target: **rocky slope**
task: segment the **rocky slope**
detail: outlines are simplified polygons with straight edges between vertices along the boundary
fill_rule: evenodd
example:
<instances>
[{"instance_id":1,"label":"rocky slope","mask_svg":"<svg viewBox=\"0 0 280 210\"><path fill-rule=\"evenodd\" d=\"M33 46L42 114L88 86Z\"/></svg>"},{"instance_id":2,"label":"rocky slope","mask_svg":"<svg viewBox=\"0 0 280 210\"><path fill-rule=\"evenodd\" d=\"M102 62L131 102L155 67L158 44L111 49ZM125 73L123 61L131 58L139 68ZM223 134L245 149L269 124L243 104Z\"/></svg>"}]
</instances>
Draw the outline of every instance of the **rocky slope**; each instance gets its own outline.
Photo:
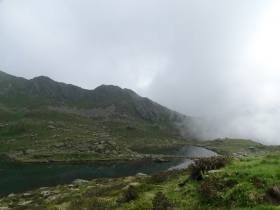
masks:
<instances>
[{"instance_id":1,"label":"rocky slope","mask_svg":"<svg viewBox=\"0 0 280 210\"><path fill-rule=\"evenodd\" d=\"M111 85L102 85L92 90L87 90L73 85L61 83L44 76L37 77L30 80L13 76L0 71L0 153L7 154L13 158L28 161L37 159L41 161L48 157L48 159L61 160L72 159L73 153L90 153L83 158L108 158L120 155L129 155L126 149L133 146L168 146L176 144L187 144L193 136L195 130L192 126L192 122L194 118L186 116L171 110L147 98L142 97L130 90ZM99 152L95 149L89 150L89 142L96 142L98 141L115 142L123 153L113 150ZM102 133L103 135L97 139L96 133ZM54 145L65 145L59 149ZM29 153L23 151L33 151L33 154ZM77 142L82 142L78 146ZM72 150L69 145L72 145Z\"/></svg>"}]
</instances>

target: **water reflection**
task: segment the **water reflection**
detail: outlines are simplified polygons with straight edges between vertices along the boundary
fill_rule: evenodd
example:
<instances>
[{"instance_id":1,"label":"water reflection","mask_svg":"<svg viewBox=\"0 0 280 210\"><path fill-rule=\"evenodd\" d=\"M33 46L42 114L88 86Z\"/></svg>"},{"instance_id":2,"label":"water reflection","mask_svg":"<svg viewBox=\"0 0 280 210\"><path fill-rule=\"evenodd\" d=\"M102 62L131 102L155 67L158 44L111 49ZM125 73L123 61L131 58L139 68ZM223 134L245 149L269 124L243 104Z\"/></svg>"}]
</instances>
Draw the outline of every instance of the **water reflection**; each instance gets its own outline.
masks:
<instances>
[{"instance_id":1,"label":"water reflection","mask_svg":"<svg viewBox=\"0 0 280 210\"><path fill-rule=\"evenodd\" d=\"M206 149L204 148L188 145L187 145L183 147L176 153L176 155L193 156L199 156L206 157L215 156L218 154L214 152Z\"/></svg>"},{"instance_id":2,"label":"water reflection","mask_svg":"<svg viewBox=\"0 0 280 210\"><path fill-rule=\"evenodd\" d=\"M23 164L1 160L0 165L1 169L0 174L0 198L11 193L18 193L46 186L53 186L70 183L76 179L83 179L90 180L98 178L112 178L135 175L135 174L140 173L150 174L159 171L167 170L175 165L179 165L183 163L184 159L175 159L170 162L160 163L156 163L147 158L146 160L136 161L115 162L105 163L79 164L81 165L73 164L55 164L51 165L35 164Z\"/></svg>"}]
</instances>

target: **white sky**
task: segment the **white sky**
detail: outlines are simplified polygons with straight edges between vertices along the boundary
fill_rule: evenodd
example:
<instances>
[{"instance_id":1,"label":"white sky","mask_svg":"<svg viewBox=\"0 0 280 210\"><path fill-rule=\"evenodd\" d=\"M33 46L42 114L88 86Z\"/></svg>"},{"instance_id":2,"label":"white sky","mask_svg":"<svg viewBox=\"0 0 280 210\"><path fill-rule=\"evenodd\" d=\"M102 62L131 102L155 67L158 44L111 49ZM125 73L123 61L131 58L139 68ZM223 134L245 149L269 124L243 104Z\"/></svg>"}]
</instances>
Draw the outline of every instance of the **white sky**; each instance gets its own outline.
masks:
<instances>
[{"instance_id":1,"label":"white sky","mask_svg":"<svg viewBox=\"0 0 280 210\"><path fill-rule=\"evenodd\" d=\"M37 76L44 75L61 82L74 84L87 89L93 89L102 84L111 84L130 89L169 108L191 116L206 116L217 129L208 138L225 137L249 138L269 144L280 144L280 121L280 98L278 94L280 90L280 1L236 0L232 1L216 0L178 0L174 1L162 0L120 0L116 1L110 0L95 1L91 0L76 1L72 0L0 0L0 70L13 75L30 79Z\"/></svg>"}]
</instances>

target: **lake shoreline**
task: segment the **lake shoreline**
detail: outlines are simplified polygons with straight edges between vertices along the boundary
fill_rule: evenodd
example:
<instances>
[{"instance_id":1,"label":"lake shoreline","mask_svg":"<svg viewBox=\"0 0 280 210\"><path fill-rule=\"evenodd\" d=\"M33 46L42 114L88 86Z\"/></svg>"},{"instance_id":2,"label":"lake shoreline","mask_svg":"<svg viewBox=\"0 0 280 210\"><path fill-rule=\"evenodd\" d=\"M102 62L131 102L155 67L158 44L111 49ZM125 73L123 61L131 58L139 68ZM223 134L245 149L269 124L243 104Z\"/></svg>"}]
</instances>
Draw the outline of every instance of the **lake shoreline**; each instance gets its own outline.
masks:
<instances>
[{"instance_id":1,"label":"lake shoreline","mask_svg":"<svg viewBox=\"0 0 280 210\"><path fill-rule=\"evenodd\" d=\"M151 154L147 155L136 153L134 159L123 158L119 159L78 160L66 161L40 162L39 161L33 162L29 161L27 162L19 161L6 154L0 154L0 164L2 179L0 182L0 197L4 197L12 193L19 193L48 186L55 186L59 185L70 184L77 179L91 180L99 178L114 178L130 176L134 176L138 173L141 173L149 175L161 171L165 171L174 168L186 168L196 159L200 157L208 157L218 154L200 147L186 145L179 149L177 155L167 155Z\"/></svg>"},{"instance_id":2,"label":"lake shoreline","mask_svg":"<svg viewBox=\"0 0 280 210\"><path fill-rule=\"evenodd\" d=\"M21 160L7 154L0 154L0 156L2 156L10 161L16 162L24 164L64 164L62 163L68 164L66 163L73 164L81 164L92 163L96 163L101 162L99 163L109 162L107 163L116 162L121 162L134 161L148 159L153 159L154 157L154 162L158 162L158 163L171 161L173 159L188 159L193 160L204 156L190 156L178 155L154 154L148 154L138 153L137 155L141 156L142 157L137 157L131 156L124 158L118 158L90 159L86 159L80 160L82 159L61 160L37 160L39 161L33 160ZM196 145L185 144L183 145L175 145L172 147L169 146L165 147L149 147L152 148L171 149L169 148L175 149L182 148L188 146L193 146L209 150L210 151L217 153L219 155L224 155L223 151L217 151L208 149L208 148Z\"/></svg>"}]
</instances>

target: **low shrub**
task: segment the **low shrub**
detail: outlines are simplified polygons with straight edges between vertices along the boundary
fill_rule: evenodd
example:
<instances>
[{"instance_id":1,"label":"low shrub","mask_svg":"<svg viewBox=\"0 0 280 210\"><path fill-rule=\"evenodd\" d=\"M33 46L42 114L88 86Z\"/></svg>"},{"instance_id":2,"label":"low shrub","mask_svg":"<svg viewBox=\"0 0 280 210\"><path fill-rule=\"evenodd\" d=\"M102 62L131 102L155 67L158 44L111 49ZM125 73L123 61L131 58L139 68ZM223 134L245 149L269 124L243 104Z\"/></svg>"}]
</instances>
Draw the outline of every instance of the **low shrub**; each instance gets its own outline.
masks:
<instances>
[{"instance_id":1,"label":"low shrub","mask_svg":"<svg viewBox=\"0 0 280 210\"><path fill-rule=\"evenodd\" d=\"M66 209L67 210L80 210L84 209L91 210L112 210L116 208L116 206L113 201L107 199L95 198L93 199L87 200L79 199L73 200L70 204Z\"/></svg>"},{"instance_id":2,"label":"low shrub","mask_svg":"<svg viewBox=\"0 0 280 210\"><path fill-rule=\"evenodd\" d=\"M196 160L188 166L188 170L189 176L190 174L189 180L202 180L203 178L203 173L208 170L214 169L218 169L225 166L230 163L233 159L233 157L229 156L212 156L214 157L210 157L200 158Z\"/></svg>"},{"instance_id":3,"label":"low shrub","mask_svg":"<svg viewBox=\"0 0 280 210\"><path fill-rule=\"evenodd\" d=\"M267 186L267 182L264 180L257 177L254 177L250 179L251 183L257 188L261 188L260 189L268 187Z\"/></svg>"},{"instance_id":4,"label":"low shrub","mask_svg":"<svg viewBox=\"0 0 280 210\"><path fill-rule=\"evenodd\" d=\"M223 197L225 194L225 187L222 183L220 178L217 176L212 176L208 179L207 179L203 182L197 187L198 193L202 196L203 200L207 202L207 203L211 202L211 203L220 205L223 201Z\"/></svg>"},{"instance_id":5,"label":"low shrub","mask_svg":"<svg viewBox=\"0 0 280 210\"><path fill-rule=\"evenodd\" d=\"M155 196L152 202L153 206L152 210L173 210L175 207L162 192L158 192Z\"/></svg>"},{"instance_id":6,"label":"low shrub","mask_svg":"<svg viewBox=\"0 0 280 210\"><path fill-rule=\"evenodd\" d=\"M115 190L116 190L120 189L126 186L128 184L124 182L117 182L108 186L103 186L97 187L86 192L84 194L85 197L97 197L105 195Z\"/></svg>"},{"instance_id":7,"label":"low shrub","mask_svg":"<svg viewBox=\"0 0 280 210\"><path fill-rule=\"evenodd\" d=\"M129 202L129 201L137 199L139 196L137 189L132 185L131 184L125 192L124 190L123 197L123 198L125 202Z\"/></svg>"},{"instance_id":8,"label":"low shrub","mask_svg":"<svg viewBox=\"0 0 280 210\"><path fill-rule=\"evenodd\" d=\"M105 199L98 199L96 198L94 199L90 202L89 203L86 208L88 210L111 210L115 209L115 207L112 201Z\"/></svg>"},{"instance_id":9,"label":"low shrub","mask_svg":"<svg viewBox=\"0 0 280 210\"><path fill-rule=\"evenodd\" d=\"M84 201L76 199L74 200L72 200L70 204L66 209L67 210L78 210L82 209L82 207L84 203Z\"/></svg>"},{"instance_id":10,"label":"low shrub","mask_svg":"<svg viewBox=\"0 0 280 210\"><path fill-rule=\"evenodd\" d=\"M154 186L151 184L145 183L143 183L137 186L136 187L139 193L147 192L148 191L152 190Z\"/></svg>"},{"instance_id":11,"label":"low shrub","mask_svg":"<svg viewBox=\"0 0 280 210\"><path fill-rule=\"evenodd\" d=\"M254 187L252 184L245 182L246 183L241 183L236 185L236 186L231 189L228 190L227 195L225 198L225 204L229 207L231 208L236 206L241 207L248 207L256 205L259 201L259 196L258 198L256 191L255 193Z\"/></svg>"},{"instance_id":12,"label":"low shrub","mask_svg":"<svg viewBox=\"0 0 280 210\"><path fill-rule=\"evenodd\" d=\"M116 202L120 206L125 203L130 201L135 200L139 197L139 193L138 189L134 186L133 185L129 185L128 189L124 191L123 192L122 196L118 198Z\"/></svg>"},{"instance_id":13,"label":"low shrub","mask_svg":"<svg viewBox=\"0 0 280 210\"><path fill-rule=\"evenodd\" d=\"M147 183L154 184L160 183L168 181L179 178L181 174L187 171L186 169L172 169L174 170L169 170L155 173L151 175L150 176L147 180Z\"/></svg>"}]
</instances>

